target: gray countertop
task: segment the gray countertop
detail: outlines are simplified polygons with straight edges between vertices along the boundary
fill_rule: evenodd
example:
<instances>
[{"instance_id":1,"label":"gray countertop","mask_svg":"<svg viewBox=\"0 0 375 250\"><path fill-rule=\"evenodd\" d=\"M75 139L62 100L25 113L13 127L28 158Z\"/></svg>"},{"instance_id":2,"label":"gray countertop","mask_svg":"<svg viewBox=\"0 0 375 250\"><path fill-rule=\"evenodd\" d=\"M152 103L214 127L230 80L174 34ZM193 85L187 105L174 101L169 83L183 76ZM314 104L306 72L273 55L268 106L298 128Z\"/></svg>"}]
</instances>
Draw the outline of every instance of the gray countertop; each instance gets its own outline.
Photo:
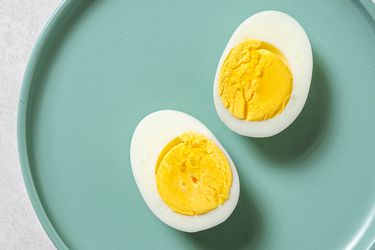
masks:
<instances>
[{"instance_id":1,"label":"gray countertop","mask_svg":"<svg viewBox=\"0 0 375 250\"><path fill-rule=\"evenodd\" d=\"M16 122L18 98L24 72L29 56L37 38L54 10L59 4L61 0L0 0L0 249L55 249L38 220L29 200L24 184L18 159L16 135L17 133Z\"/></svg>"}]
</instances>

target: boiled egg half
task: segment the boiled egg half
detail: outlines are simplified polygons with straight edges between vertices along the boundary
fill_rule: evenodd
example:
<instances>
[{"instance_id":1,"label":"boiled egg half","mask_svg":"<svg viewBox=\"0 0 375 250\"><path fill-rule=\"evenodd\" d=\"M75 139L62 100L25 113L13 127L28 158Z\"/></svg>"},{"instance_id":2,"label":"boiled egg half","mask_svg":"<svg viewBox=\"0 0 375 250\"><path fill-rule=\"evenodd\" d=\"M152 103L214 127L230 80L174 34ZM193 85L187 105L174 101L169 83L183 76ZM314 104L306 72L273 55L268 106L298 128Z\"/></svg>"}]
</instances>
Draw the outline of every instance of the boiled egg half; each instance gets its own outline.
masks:
<instances>
[{"instance_id":1,"label":"boiled egg half","mask_svg":"<svg viewBox=\"0 0 375 250\"><path fill-rule=\"evenodd\" d=\"M312 49L307 34L299 23L292 17L282 12L276 11L263 11L249 17L234 31L225 48L218 65L214 82L213 94L215 107L218 115L224 124L238 134L251 137L267 137L272 136L284 130L295 120L302 110L308 95L312 76L313 64Z\"/></svg>"},{"instance_id":2,"label":"boiled egg half","mask_svg":"<svg viewBox=\"0 0 375 250\"><path fill-rule=\"evenodd\" d=\"M228 218L236 206L239 196L240 185L235 165L224 148L208 128L195 118L185 113L172 110L162 110L150 114L140 121L132 137L130 149L130 156L133 175L139 190L145 202L154 215L166 224L176 229L187 232L195 232L207 229L220 224Z\"/></svg>"}]
</instances>

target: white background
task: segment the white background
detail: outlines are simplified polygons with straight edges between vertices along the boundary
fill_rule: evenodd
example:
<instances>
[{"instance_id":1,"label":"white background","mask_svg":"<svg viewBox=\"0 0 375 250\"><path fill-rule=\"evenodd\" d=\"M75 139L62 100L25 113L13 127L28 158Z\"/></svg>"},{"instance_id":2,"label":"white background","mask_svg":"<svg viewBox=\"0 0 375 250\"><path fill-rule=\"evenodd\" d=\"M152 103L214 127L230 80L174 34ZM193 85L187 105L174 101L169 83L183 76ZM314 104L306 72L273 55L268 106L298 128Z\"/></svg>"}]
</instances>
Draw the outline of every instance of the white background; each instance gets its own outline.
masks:
<instances>
[{"instance_id":1,"label":"white background","mask_svg":"<svg viewBox=\"0 0 375 250\"><path fill-rule=\"evenodd\" d=\"M29 56L37 38L53 12L59 4L61 0L0 0L0 249L14 249L18 250L37 249L55 249L38 220L29 200L23 181L18 158L16 135L16 121L18 98L24 72Z\"/></svg>"}]
</instances>

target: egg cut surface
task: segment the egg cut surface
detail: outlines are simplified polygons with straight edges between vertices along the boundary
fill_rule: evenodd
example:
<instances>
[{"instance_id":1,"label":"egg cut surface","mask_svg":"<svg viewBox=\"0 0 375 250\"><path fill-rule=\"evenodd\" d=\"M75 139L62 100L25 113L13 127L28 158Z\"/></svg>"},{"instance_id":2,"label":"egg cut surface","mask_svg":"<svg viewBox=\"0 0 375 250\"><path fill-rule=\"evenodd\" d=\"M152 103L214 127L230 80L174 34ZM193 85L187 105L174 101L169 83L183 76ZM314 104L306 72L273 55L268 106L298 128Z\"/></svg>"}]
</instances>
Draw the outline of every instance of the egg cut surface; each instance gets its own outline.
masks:
<instances>
[{"instance_id":1,"label":"egg cut surface","mask_svg":"<svg viewBox=\"0 0 375 250\"><path fill-rule=\"evenodd\" d=\"M224 222L231 214L235 208L238 201L240 188L238 175L234 164L227 152L207 127L193 117L185 113L172 110L163 110L149 114L137 126L133 135L130 148L130 157L133 175L140 193L150 210L162 221L173 228L187 232L195 232L207 229Z\"/></svg>"},{"instance_id":2,"label":"egg cut surface","mask_svg":"<svg viewBox=\"0 0 375 250\"><path fill-rule=\"evenodd\" d=\"M219 117L225 125L238 134L251 137L268 137L279 133L285 129L295 120L302 110L308 95L312 76L313 62L311 46L307 34L299 23L292 17L282 12L276 11L264 11L255 14L244 21L235 31L229 40L219 62L214 82L213 92L215 108Z\"/></svg>"}]
</instances>

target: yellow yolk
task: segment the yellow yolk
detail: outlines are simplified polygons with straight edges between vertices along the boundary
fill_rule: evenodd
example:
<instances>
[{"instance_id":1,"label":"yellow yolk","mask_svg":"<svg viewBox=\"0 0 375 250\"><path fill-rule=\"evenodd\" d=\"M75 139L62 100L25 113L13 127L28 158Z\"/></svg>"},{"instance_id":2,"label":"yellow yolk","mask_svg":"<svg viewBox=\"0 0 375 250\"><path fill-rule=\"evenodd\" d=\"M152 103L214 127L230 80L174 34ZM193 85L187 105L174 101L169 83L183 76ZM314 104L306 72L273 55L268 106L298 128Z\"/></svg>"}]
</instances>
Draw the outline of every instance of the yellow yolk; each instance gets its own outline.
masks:
<instances>
[{"instance_id":1,"label":"yellow yolk","mask_svg":"<svg viewBox=\"0 0 375 250\"><path fill-rule=\"evenodd\" d=\"M166 145L160 154L156 166L156 180L158 192L166 204L175 212L186 215L197 215L206 213L224 203L228 198L232 181L232 174L230 166L224 154L214 143L204 136L193 132L187 132L174 139Z\"/></svg>"},{"instance_id":2,"label":"yellow yolk","mask_svg":"<svg viewBox=\"0 0 375 250\"><path fill-rule=\"evenodd\" d=\"M293 86L293 78L285 58L279 50L270 44L257 40L249 39L239 44L231 50L229 54L226 58L221 69L219 79L219 94L224 105L230 112L235 117L242 120L255 121L267 120L282 112L285 108L289 100Z\"/></svg>"}]
</instances>

